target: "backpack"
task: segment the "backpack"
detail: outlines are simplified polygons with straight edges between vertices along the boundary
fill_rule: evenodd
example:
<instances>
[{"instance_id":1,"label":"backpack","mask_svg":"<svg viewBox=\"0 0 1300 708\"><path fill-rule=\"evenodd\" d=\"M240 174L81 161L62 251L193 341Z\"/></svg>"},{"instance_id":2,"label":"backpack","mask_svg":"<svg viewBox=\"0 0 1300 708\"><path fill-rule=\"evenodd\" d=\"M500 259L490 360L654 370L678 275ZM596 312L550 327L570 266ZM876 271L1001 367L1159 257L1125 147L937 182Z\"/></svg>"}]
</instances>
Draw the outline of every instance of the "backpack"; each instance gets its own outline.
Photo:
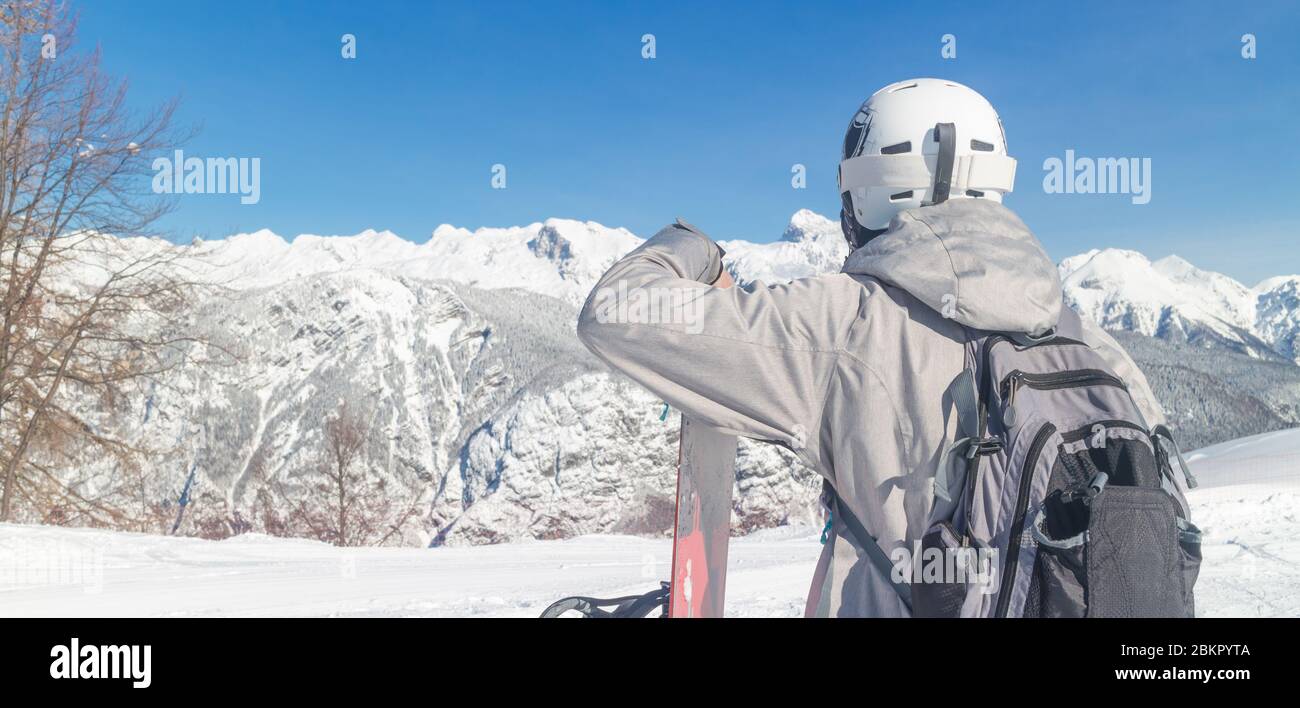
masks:
<instances>
[{"instance_id":1,"label":"backpack","mask_svg":"<svg viewBox=\"0 0 1300 708\"><path fill-rule=\"evenodd\" d=\"M1193 589L1200 566L1200 531L1192 524L1186 498L1170 463L1177 459L1186 488L1196 484L1166 426L1149 429L1124 382L1084 340L1079 315L1065 307L1057 327L1042 337L967 330L965 369L949 389L962 435L943 455L934 479L934 504L927 531L913 549L896 549L888 557L836 498L831 503L878 569L886 573L904 603L916 617L1193 617Z\"/></svg>"}]
</instances>

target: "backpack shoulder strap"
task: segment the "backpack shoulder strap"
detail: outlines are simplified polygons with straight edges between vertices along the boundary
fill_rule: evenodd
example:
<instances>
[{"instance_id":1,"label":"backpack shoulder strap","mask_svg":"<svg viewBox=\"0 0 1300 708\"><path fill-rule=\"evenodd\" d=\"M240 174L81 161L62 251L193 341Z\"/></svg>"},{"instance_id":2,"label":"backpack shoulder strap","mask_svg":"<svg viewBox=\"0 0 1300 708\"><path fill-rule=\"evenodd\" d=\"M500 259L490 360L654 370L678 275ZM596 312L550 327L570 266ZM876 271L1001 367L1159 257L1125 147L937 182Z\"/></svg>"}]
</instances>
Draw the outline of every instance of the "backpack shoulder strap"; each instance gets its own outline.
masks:
<instances>
[{"instance_id":1,"label":"backpack shoulder strap","mask_svg":"<svg viewBox=\"0 0 1300 708\"><path fill-rule=\"evenodd\" d=\"M942 453L933 478L933 491L936 498L949 503L952 499L949 475L953 455L966 455L972 448L972 443L982 438L981 423L981 406L977 386L975 370L967 366L953 382L949 390L957 418L960 437Z\"/></svg>"},{"instance_id":2,"label":"backpack shoulder strap","mask_svg":"<svg viewBox=\"0 0 1300 708\"><path fill-rule=\"evenodd\" d=\"M979 332L963 325L965 354L963 370L949 387L948 392L952 402L958 425L958 438L942 454L933 479L933 491L936 498L945 502L952 502L949 474L954 454L966 458L968 466L976 456L990 451L989 442L986 436L986 421L985 403L981 398L979 378L982 374L981 367L981 351L988 333Z\"/></svg>"},{"instance_id":3,"label":"backpack shoulder strap","mask_svg":"<svg viewBox=\"0 0 1300 708\"><path fill-rule=\"evenodd\" d=\"M864 550L869 560L883 578L891 585L901 601L910 613L912 609L910 584L904 581L896 581L894 577L894 565L877 541L867 531L860 521L851 513L828 481L824 481L824 488L831 501L832 513L840 518L853 537Z\"/></svg>"}]
</instances>

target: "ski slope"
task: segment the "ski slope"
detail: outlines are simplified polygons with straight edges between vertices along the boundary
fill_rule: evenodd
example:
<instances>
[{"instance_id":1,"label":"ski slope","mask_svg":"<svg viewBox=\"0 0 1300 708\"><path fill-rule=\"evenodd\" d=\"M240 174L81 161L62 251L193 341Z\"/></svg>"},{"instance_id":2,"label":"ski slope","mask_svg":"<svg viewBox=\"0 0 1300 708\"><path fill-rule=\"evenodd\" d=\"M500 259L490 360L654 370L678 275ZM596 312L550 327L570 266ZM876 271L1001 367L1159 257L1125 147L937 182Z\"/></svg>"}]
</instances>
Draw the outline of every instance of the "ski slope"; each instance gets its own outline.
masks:
<instances>
[{"instance_id":1,"label":"ski slope","mask_svg":"<svg viewBox=\"0 0 1300 708\"><path fill-rule=\"evenodd\" d=\"M1198 616L1300 617L1300 427L1234 440L1198 450L1185 456L1200 485L1189 494L1194 522L1204 530L1202 573L1197 585Z\"/></svg>"},{"instance_id":2,"label":"ski slope","mask_svg":"<svg viewBox=\"0 0 1300 708\"><path fill-rule=\"evenodd\" d=\"M247 535L219 542L118 532L0 524L0 616L389 616L534 617L551 601L570 594L613 596L648 591L668 575L669 541L625 536L587 536L574 539L431 549L341 549L314 542ZM1220 444L1187 455L1202 485L1190 494L1194 520L1205 532L1203 569L1197 588L1198 616L1300 616L1300 428ZM799 616L819 550L818 529L804 526L763 531L733 540L727 592L730 616Z\"/></svg>"}]
</instances>

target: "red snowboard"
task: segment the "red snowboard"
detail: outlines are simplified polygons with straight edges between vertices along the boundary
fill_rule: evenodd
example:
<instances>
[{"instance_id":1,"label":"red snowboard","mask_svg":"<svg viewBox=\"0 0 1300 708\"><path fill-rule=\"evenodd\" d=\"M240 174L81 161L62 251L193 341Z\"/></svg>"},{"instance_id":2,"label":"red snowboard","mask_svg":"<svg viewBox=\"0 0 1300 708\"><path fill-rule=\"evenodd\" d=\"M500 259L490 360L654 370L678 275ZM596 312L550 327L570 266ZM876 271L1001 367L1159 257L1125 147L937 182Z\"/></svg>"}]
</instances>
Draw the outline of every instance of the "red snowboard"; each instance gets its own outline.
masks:
<instances>
[{"instance_id":1,"label":"red snowboard","mask_svg":"<svg viewBox=\"0 0 1300 708\"><path fill-rule=\"evenodd\" d=\"M680 441L669 616L675 618L723 617L725 586L737 439L702 424L689 421L683 415Z\"/></svg>"}]
</instances>

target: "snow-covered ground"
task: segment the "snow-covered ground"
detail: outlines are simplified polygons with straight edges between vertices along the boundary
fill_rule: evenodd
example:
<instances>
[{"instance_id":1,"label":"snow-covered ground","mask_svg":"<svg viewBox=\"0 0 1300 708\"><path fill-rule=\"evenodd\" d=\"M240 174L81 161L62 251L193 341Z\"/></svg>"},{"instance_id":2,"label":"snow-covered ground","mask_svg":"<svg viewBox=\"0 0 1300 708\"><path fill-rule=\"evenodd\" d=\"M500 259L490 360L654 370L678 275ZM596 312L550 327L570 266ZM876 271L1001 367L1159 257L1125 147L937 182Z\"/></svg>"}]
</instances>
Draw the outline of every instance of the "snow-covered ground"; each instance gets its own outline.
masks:
<instances>
[{"instance_id":1,"label":"snow-covered ground","mask_svg":"<svg viewBox=\"0 0 1300 708\"><path fill-rule=\"evenodd\" d=\"M1202 572L1197 585L1198 616L1300 617L1300 427L1226 442L1186 455L1200 486L1189 494L1194 522L1205 532Z\"/></svg>"},{"instance_id":2,"label":"snow-covered ground","mask_svg":"<svg viewBox=\"0 0 1300 708\"><path fill-rule=\"evenodd\" d=\"M574 539L432 549L340 549L314 542L248 535L220 542L125 533L35 526L0 525L0 616L536 616L549 602L569 594L612 596L648 591L668 575L669 541L625 536L588 536ZM1202 485L1190 494L1194 520L1205 532L1203 569L1197 588L1199 616L1300 616L1300 428L1219 444L1187 455ZM796 527L763 531L732 541L727 610L732 616L799 616L818 551L818 528Z\"/></svg>"},{"instance_id":3,"label":"snow-covered ground","mask_svg":"<svg viewBox=\"0 0 1300 708\"><path fill-rule=\"evenodd\" d=\"M565 595L616 596L650 591L668 576L669 541L625 536L589 536L574 539L431 549L341 549L316 542L247 535L220 542L125 533L32 526L0 525L0 616L537 616L547 605ZM732 542L728 595L736 615L797 616L802 612L802 602L819 548L817 532L804 527L763 531Z\"/></svg>"}]
</instances>

